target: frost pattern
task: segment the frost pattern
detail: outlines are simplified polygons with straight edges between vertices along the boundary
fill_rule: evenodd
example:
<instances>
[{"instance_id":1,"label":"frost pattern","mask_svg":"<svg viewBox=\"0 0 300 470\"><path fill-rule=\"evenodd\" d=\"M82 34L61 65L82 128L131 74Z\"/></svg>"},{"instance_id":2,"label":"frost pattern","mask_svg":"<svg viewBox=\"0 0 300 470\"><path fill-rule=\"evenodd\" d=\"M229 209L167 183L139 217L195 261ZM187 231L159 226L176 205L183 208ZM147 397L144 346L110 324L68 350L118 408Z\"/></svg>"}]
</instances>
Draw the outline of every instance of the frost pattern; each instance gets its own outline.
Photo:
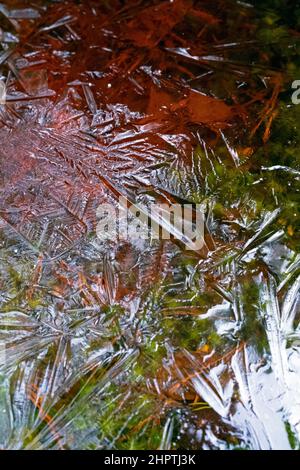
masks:
<instances>
[{"instance_id":1,"label":"frost pattern","mask_svg":"<svg viewBox=\"0 0 300 470\"><path fill-rule=\"evenodd\" d=\"M299 254L291 241L294 221L287 225L281 193L299 182L299 169L280 165L272 166L260 159L260 148L269 141L284 78L280 70L274 70L256 42L253 9L239 2L175 0L171 2L69 1L57 2L4 1L0 6L0 71L7 87L7 102L0 107L0 361L0 444L3 449L90 449L157 448L224 449L228 448L271 449L291 448L291 435L300 440L300 398ZM115 203L119 195L133 201L201 203L206 214L205 247L198 253L187 252L182 245L171 241L100 243L96 236L96 209L100 203Z\"/></svg>"}]
</instances>

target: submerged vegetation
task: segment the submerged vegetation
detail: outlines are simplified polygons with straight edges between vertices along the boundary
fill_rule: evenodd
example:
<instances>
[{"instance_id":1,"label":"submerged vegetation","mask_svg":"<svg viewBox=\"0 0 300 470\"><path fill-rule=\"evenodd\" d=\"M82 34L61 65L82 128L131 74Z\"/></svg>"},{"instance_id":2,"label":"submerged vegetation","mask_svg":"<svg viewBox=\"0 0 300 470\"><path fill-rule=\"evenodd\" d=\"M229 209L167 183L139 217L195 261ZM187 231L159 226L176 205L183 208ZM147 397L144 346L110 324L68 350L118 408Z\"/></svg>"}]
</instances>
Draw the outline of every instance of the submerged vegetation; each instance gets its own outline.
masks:
<instances>
[{"instance_id":1,"label":"submerged vegetation","mask_svg":"<svg viewBox=\"0 0 300 470\"><path fill-rule=\"evenodd\" d=\"M292 82L300 79L300 7L289 1L182 0L166 1L37 1L7 0L0 4L0 77L6 83L7 101L0 109L0 443L2 449L300 449L299 202L300 106L292 104ZM176 240L100 242L96 234L96 208L103 202L115 203L118 195L143 200L200 204L205 213L205 246L198 252L189 251Z\"/></svg>"}]
</instances>

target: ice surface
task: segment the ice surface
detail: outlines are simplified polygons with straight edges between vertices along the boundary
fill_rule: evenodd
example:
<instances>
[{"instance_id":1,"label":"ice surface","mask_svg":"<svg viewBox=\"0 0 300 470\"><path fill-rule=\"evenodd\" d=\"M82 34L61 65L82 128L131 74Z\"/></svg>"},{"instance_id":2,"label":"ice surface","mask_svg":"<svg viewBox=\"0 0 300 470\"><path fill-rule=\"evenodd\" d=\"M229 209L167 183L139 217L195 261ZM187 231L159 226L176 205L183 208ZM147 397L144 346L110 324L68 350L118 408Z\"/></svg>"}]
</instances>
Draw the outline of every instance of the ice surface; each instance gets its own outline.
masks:
<instances>
[{"instance_id":1,"label":"ice surface","mask_svg":"<svg viewBox=\"0 0 300 470\"><path fill-rule=\"evenodd\" d=\"M286 211L283 199L288 183L291 192L299 180L299 168L261 158L261 147L270 139L284 77L279 67L273 67L271 55L263 52L256 36L255 12L245 3L229 1L90 1L32 2L8 0L0 4L0 71L7 88L7 101L0 108L0 446L5 449L160 448L220 449L235 448L264 449L291 448L291 436L300 439L299 259L293 239L295 220L292 202ZM206 213L205 246L198 252L188 252L180 242L155 240L102 242L96 237L97 207L105 203L116 204L120 195L132 202L200 203Z\"/></svg>"}]
</instances>

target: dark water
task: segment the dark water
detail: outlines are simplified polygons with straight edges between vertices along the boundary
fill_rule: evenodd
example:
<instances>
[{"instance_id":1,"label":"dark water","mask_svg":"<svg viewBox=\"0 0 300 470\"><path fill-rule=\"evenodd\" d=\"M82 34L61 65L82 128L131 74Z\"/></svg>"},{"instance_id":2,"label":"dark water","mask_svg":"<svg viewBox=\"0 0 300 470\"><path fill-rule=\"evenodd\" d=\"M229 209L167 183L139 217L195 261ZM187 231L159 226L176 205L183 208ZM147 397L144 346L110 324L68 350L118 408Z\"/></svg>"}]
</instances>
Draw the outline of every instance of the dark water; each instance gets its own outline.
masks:
<instances>
[{"instance_id":1,"label":"dark water","mask_svg":"<svg viewBox=\"0 0 300 470\"><path fill-rule=\"evenodd\" d=\"M0 78L7 91L0 109L0 447L6 449L298 449L300 436L299 215L299 186L300 106L293 102L293 82L300 79L300 7L297 2L281 1L238 2L233 0L199 1L15 1L0 3ZM198 250L187 249L182 240L176 240L170 221L162 224L170 239L122 237L116 240L99 238L97 209L107 203L117 210L120 195L132 204L187 204L205 214L204 243Z\"/></svg>"}]
</instances>

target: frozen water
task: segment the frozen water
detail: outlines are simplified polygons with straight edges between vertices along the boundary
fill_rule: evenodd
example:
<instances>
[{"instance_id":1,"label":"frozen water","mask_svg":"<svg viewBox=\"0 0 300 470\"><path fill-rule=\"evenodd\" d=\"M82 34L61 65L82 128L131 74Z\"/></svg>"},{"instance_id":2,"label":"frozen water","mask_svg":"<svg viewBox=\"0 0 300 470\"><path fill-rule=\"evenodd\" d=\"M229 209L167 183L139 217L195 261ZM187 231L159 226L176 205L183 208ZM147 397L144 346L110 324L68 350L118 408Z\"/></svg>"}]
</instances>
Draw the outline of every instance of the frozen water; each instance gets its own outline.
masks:
<instances>
[{"instance_id":1,"label":"frozen water","mask_svg":"<svg viewBox=\"0 0 300 470\"><path fill-rule=\"evenodd\" d=\"M278 164L261 155L270 138L285 77L279 67L273 67L271 53L263 52L256 40L257 22L252 8L240 2L175 0L171 2L97 1L28 2L8 0L0 4L0 71L8 95L0 111L0 446L5 449L185 448L217 449L238 448L261 449L291 448L300 437L299 360L299 259L294 238L297 216L292 194L299 182L299 168L278 156ZM100 242L96 233L98 205L108 203L116 206L121 195L133 203L144 202L201 204L205 214L205 246L198 252L188 251L175 240L128 240Z\"/></svg>"}]
</instances>

